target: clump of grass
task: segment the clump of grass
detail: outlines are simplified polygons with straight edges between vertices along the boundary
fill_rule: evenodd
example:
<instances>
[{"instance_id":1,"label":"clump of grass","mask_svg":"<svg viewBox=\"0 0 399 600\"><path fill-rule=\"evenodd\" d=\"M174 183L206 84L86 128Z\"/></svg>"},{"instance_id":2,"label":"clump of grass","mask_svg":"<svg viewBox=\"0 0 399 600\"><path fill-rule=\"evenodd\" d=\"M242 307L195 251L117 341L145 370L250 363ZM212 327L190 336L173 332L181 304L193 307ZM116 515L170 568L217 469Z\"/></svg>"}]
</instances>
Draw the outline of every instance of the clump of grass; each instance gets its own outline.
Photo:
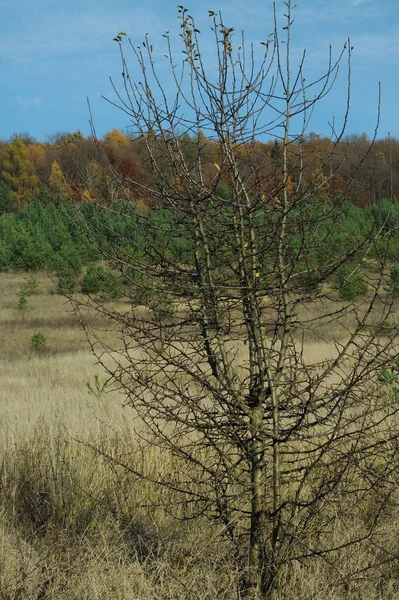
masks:
<instances>
[{"instance_id":1,"label":"clump of grass","mask_svg":"<svg viewBox=\"0 0 399 600\"><path fill-rule=\"evenodd\" d=\"M221 597L236 600L235 577L228 550L217 538L217 529L208 523L180 523L158 508L159 490L155 484L144 483L126 469L121 469L109 460L109 456L123 456L128 466L135 470L142 461L142 451L131 438L104 432L101 436L83 443L42 428L37 430L27 439L19 441L4 457L2 477L0 481L0 528L7 529L6 541L0 546L0 598L13 599L18 597L35 600L40 597L68 600L110 599L129 600L133 597L149 600L155 597L201 600ZM154 469L163 468L166 459L153 452L147 468Z\"/></svg>"}]
</instances>

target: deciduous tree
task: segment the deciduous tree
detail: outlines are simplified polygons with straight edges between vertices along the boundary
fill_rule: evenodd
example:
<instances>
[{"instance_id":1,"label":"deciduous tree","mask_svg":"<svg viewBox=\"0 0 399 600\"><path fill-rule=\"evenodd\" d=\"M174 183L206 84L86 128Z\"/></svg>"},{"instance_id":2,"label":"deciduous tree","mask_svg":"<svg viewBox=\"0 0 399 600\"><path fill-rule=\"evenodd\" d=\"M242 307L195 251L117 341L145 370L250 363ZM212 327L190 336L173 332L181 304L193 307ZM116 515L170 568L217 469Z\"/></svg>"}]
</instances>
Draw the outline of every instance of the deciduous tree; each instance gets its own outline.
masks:
<instances>
[{"instance_id":1,"label":"deciduous tree","mask_svg":"<svg viewBox=\"0 0 399 600\"><path fill-rule=\"evenodd\" d=\"M122 109L129 114L137 137L144 141L152 170L152 184L142 188L152 200L152 209L144 215L131 203L121 207L129 227L123 235L110 226L101 230L108 243L107 258L130 285L131 313L92 302L92 306L119 331L115 345L87 325L88 339L114 385L125 392L127 401L139 418L136 434L144 448L154 445L175 456L179 473L154 473L144 468L134 474L154 480L161 490L171 490L184 507L185 516L205 515L220 524L220 533L229 539L238 574L239 592L264 598L283 597L286 583L306 574L309 565L327 564L334 572L336 588L352 589L363 575L377 577L379 565L384 559L384 530L378 526L383 515L388 515L397 482L397 403L385 399L379 375L396 357L394 336L376 334L391 309L391 298L381 291L386 252L378 252L378 239L391 233L387 225L332 247L331 234L343 223L341 204L324 193L339 169L329 161L345 129L332 131L326 149L312 157L313 176L304 179L300 151L312 107L326 95L344 57L352 57L349 43L334 60L331 56L326 71L314 83L304 79L305 53L294 68L290 49L294 4L286 0L283 37L275 14L274 35L263 42L260 63L241 37L236 49L233 30L225 24L220 14L210 11L217 68L207 66L200 47L200 33L186 8L179 7L183 56L182 71L165 33L170 79L176 87L173 98L161 85L156 65L156 53L147 37L140 46L117 35L122 60L123 86L117 92ZM369 282L371 291L364 301L340 302L330 283L336 273L348 269L339 286L344 286L361 271L372 252L377 268ZM254 142L272 135L278 142L264 155L250 151ZM217 145L219 157L211 170L203 157L210 143ZM259 174L269 160L276 174L267 187ZM190 132L191 156L186 155L180 129L183 124ZM140 73L140 82L130 75L127 51L132 54ZM367 562L347 558L350 546L367 556ZM165 510L173 511L169 495L165 493ZM108 457L123 466L122 455Z\"/></svg>"},{"instance_id":2,"label":"deciduous tree","mask_svg":"<svg viewBox=\"0 0 399 600\"><path fill-rule=\"evenodd\" d=\"M35 197L39 190L39 182L34 170L29 154L28 150L19 138L15 138L10 145L6 148L3 163L2 177L11 189L16 205L20 208L29 200Z\"/></svg>"}]
</instances>

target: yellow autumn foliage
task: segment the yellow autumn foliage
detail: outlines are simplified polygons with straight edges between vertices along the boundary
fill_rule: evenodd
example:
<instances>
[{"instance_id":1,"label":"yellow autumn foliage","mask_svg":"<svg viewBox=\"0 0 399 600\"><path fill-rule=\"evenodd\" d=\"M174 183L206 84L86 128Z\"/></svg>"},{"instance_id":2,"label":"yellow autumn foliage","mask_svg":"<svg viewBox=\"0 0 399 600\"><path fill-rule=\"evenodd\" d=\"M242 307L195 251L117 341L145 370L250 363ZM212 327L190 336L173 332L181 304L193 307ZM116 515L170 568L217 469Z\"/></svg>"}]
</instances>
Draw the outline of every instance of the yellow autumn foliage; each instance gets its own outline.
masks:
<instances>
[{"instance_id":1,"label":"yellow autumn foliage","mask_svg":"<svg viewBox=\"0 0 399 600\"><path fill-rule=\"evenodd\" d=\"M3 164L2 177L12 190L12 195L16 204L20 209L28 201L34 198L39 193L39 181L27 148L19 138L15 138L5 151Z\"/></svg>"}]
</instances>

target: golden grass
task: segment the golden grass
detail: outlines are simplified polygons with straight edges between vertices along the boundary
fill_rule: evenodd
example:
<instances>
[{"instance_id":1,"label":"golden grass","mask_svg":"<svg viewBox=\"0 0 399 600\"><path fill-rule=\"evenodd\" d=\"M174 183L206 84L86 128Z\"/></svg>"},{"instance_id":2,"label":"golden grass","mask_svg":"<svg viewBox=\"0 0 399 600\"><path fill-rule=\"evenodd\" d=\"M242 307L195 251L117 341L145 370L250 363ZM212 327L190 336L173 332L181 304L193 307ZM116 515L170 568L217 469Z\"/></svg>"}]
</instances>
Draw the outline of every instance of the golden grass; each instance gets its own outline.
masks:
<instances>
[{"instance_id":1,"label":"golden grass","mask_svg":"<svg viewBox=\"0 0 399 600\"><path fill-rule=\"evenodd\" d=\"M89 394L87 383L92 381L97 374L104 383L105 377L94 356L90 353L84 333L65 298L55 293L55 285L46 275L37 275L41 294L28 297L28 306L24 315L18 307L19 294L25 277L20 274L1 273L0 278L1 297L0 304L0 313L2 352L0 356L0 368L2 383L0 387L0 442L4 444L5 439L25 435L40 422L57 429L60 425L69 432L90 433L97 431L102 422L112 426L123 425L129 418L129 410L122 407L121 396L115 393L108 393L98 397ZM47 337L46 347L43 353L37 353L30 346L31 336L40 331Z\"/></svg>"},{"instance_id":2,"label":"golden grass","mask_svg":"<svg viewBox=\"0 0 399 600\"><path fill-rule=\"evenodd\" d=\"M0 600L225 600L238 600L235 584L236 574L230 548L220 538L217 527L202 519L181 523L159 508L162 488L141 480L107 460L107 455L120 456L133 468L139 463L157 474L179 472L179 466L172 457L161 455L156 448L144 450L132 436L133 410L122 406L124 398L119 393L90 394L86 385L97 375L102 383L106 376L90 353L84 335L64 298L55 293L55 284L44 274L37 275L41 292L36 296L29 296L25 314L17 307L24 274L0 273L0 336L2 349L0 365ZM378 578L367 577L348 590L336 584L337 572L318 560L305 565L294 564L290 580L275 600L351 600L362 598L377 600L399 598L396 570L388 566ZM308 335L304 348L305 361L310 364L335 356L334 341L343 341L347 334L341 325L332 323ZM349 551L342 554L339 570L340 581L373 558L368 551L358 556ZM381 545L388 547L393 557L397 551L396 512L393 508L392 523L382 524ZM31 336L40 331L47 337L46 350L39 354L30 347ZM169 492L169 506L179 513L173 493ZM237 362L245 356L244 348L238 347ZM346 534L337 527L337 542ZM313 306L312 315L326 308ZM120 302L117 310L128 310Z\"/></svg>"},{"instance_id":3,"label":"golden grass","mask_svg":"<svg viewBox=\"0 0 399 600\"><path fill-rule=\"evenodd\" d=\"M43 598L62 600L122 600L162 598L237 598L234 589L234 571L230 569L228 553L219 551L220 546L208 523L201 521L195 526L179 525L160 510L146 508L157 505L160 490L112 466L101 454L121 455L129 464L144 460L140 443L132 438L131 427L134 411L122 405L124 398L116 392L93 394L88 392L87 381L95 390L94 377L99 376L100 385L106 381L105 375L90 352L85 336L65 299L55 293L55 284L44 274L37 274L41 294L27 297L27 311L17 308L25 274L0 273L0 335L2 350L0 357L1 384L0 389L0 600L36 600ZM175 466L155 449L146 451L145 462L158 474ZM30 346L31 336L41 331L47 339L45 351L36 353ZM118 303L118 310L126 310L122 303ZM213 560L206 559L211 548ZM100 450L95 452L87 443ZM198 554L198 548L206 549Z\"/></svg>"}]
</instances>

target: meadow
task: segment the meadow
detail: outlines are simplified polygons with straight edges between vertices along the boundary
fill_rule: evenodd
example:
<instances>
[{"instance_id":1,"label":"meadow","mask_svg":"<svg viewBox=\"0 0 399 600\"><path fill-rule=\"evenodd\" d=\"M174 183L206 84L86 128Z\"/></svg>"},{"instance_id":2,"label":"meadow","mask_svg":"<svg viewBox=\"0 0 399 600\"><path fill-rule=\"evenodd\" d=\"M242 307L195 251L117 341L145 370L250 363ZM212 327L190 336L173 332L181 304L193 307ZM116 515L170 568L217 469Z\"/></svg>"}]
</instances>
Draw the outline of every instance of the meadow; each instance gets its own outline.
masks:
<instances>
[{"instance_id":1,"label":"meadow","mask_svg":"<svg viewBox=\"0 0 399 600\"><path fill-rule=\"evenodd\" d=\"M237 599L234 564L228 547L219 536L220 528L204 518L180 520L179 508L171 491L137 477L134 470L138 464L161 478L163 472L179 474L179 469L173 458L158 452L156 448L144 448L132 433L134 414L121 394L102 390L107 378L90 352L84 334L67 300L56 292L56 284L45 274L35 274L39 293L26 296L26 305L21 308L20 295L28 277L22 273L0 273L0 334L2 350L0 358L1 385L0 390L0 600L124 600ZM394 557L397 552L398 522L397 503L393 500L389 520L381 523L380 543L389 547L393 558L382 567L378 577L361 577L356 586L347 590L337 585L337 573L325 562L312 562L311 566L294 565L292 575L281 599L399 599L399 571ZM318 338L310 339L306 347L307 359L310 363L335 353L334 340L344 339L345 332L330 325ZM372 549L365 546L360 554L350 549L342 552L340 577L371 560ZM122 299L115 305L120 310L129 309ZM42 343L34 345L32 338L42 333ZM360 527L354 517L353 527ZM121 461L129 468L118 466ZM163 508L169 504L170 513Z\"/></svg>"},{"instance_id":2,"label":"meadow","mask_svg":"<svg viewBox=\"0 0 399 600\"><path fill-rule=\"evenodd\" d=\"M25 274L1 273L0 327L2 343L0 401L1 494L0 511L0 600L72 599L193 598L235 597L229 582L228 556L221 554L219 564L213 560L220 552L220 543L216 544L217 530L211 532L208 523L182 524L156 508L159 491L112 464L104 455L122 456L131 465L143 460L140 444L133 439L129 426L133 410L123 406L124 398L116 393L103 393L104 375L90 352L84 335L65 298L57 293L54 282L46 275L37 274L39 294L27 296L26 310L19 308L20 291L26 280ZM146 458L152 469L174 468L154 451L147 450ZM46 338L43 348L32 349L31 338L40 331Z\"/></svg>"}]
</instances>

